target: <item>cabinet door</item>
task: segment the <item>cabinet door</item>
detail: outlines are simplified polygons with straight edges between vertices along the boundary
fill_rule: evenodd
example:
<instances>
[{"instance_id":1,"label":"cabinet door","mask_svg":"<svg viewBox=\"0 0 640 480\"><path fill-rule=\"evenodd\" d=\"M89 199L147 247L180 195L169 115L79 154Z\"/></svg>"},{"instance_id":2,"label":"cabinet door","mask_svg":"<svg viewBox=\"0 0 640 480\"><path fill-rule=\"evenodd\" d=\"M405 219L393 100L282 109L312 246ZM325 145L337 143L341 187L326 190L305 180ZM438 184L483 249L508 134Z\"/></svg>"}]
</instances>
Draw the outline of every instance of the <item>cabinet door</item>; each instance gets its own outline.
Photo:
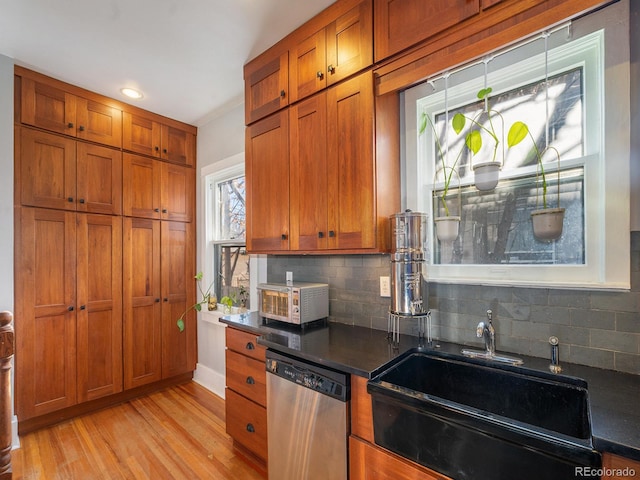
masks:
<instances>
[{"instance_id":1,"label":"cabinet door","mask_svg":"<svg viewBox=\"0 0 640 480\"><path fill-rule=\"evenodd\" d=\"M327 85L331 85L371 65L373 61L373 35L372 2L364 1L328 25L326 29L326 63Z\"/></svg>"},{"instance_id":2,"label":"cabinet door","mask_svg":"<svg viewBox=\"0 0 640 480\"><path fill-rule=\"evenodd\" d=\"M154 382L162 378L161 365L161 338L160 241L160 221L156 220L132 218L124 218L123 255L123 299L124 329L123 333L124 363L124 388L128 389Z\"/></svg>"},{"instance_id":3,"label":"cabinet door","mask_svg":"<svg viewBox=\"0 0 640 480\"><path fill-rule=\"evenodd\" d=\"M122 214L122 154L119 150L78 142L77 149L77 211L118 215Z\"/></svg>"},{"instance_id":4,"label":"cabinet door","mask_svg":"<svg viewBox=\"0 0 640 480\"><path fill-rule=\"evenodd\" d=\"M355 480L449 480L446 477L400 457L378 447L365 442L351 435L349 439L349 457L350 479Z\"/></svg>"},{"instance_id":5,"label":"cabinet door","mask_svg":"<svg viewBox=\"0 0 640 480\"><path fill-rule=\"evenodd\" d=\"M19 211L19 220L16 235L16 320L17 353L16 358L16 411L21 421L74 405L76 401L76 234L75 213L56 210L22 207Z\"/></svg>"},{"instance_id":6,"label":"cabinet door","mask_svg":"<svg viewBox=\"0 0 640 480\"><path fill-rule=\"evenodd\" d=\"M299 43L290 52L289 78L290 80L290 102L294 102L300 99L310 95L326 87L327 82L326 73L326 31L322 29Z\"/></svg>"},{"instance_id":7,"label":"cabinet door","mask_svg":"<svg viewBox=\"0 0 640 480\"><path fill-rule=\"evenodd\" d=\"M168 220L190 222L193 217L193 201L195 193L195 169L161 162L161 219Z\"/></svg>"},{"instance_id":8,"label":"cabinet door","mask_svg":"<svg viewBox=\"0 0 640 480\"><path fill-rule=\"evenodd\" d=\"M77 97L77 137L94 142L119 148L122 146L122 112L120 109L91 100Z\"/></svg>"},{"instance_id":9,"label":"cabinet door","mask_svg":"<svg viewBox=\"0 0 640 480\"><path fill-rule=\"evenodd\" d=\"M66 210L76 210L76 142L72 139L25 128L21 128L20 139L20 155L19 153L21 204L26 205L44 207Z\"/></svg>"},{"instance_id":10,"label":"cabinet door","mask_svg":"<svg viewBox=\"0 0 640 480\"><path fill-rule=\"evenodd\" d=\"M21 80L21 122L58 133L74 136L76 135L76 100L75 96L45 83L38 82L32 79L23 76Z\"/></svg>"},{"instance_id":11,"label":"cabinet door","mask_svg":"<svg viewBox=\"0 0 640 480\"><path fill-rule=\"evenodd\" d=\"M167 125L162 125L161 130L161 158L171 162L189 166L193 166L195 161L195 135L182 129Z\"/></svg>"},{"instance_id":12,"label":"cabinet door","mask_svg":"<svg viewBox=\"0 0 640 480\"><path fill-rule=\"evenodd\" d=\"M196 301L195 297L194 260L193 252L194 242L192 224L188 223L162 221L161 226L161 279L162 301L162 370L163 378L167 378L194 370L196 359L196 313L191 309L184 318L185 329L180 333L176 323L179 317Z\"/></svg>"},{"instance_id":13,"label":"cabinet door","mask_svg":"<svg viewBox=\"0 0 640 480\"><path fill-rule=\"evenodd\" d=\"M327 126L328 146L327 157L329 174L328 179L328 229L336 234L328 237L328 249L363 249L375 247L376 220L375 203L375 160L373 148L374 128L373 113L373 77L370 71L331 88L327 90L328 100L327 104L328 116Z\"/></svg>"},{"instance_id":14,"label":"cabinet door","mask_svg":"<svg viewBox=\"0 0 640 480\"><path fill-rule=\"evenodd\" d=\"M245 119L246 125L273 113L289 104L289 60L288 51L276 54L265 53L246 65L244 69L245 93Z\"/></svg>"},{"instance_id":15,"label":"cabinet door","mask_svg":"<svg viewBox=\"0 0 640 480\"><path fill-rule=\"evenodd\" d=\"M123 112L122 149L150 156L160 156L161 138L161 125L147 117L133 114L129 112Z\"/></svg>"},{"instance_id":16,"label":"cabinet door","mask_svg":"<svg viewBox=\"0 0 640 480\"><path fill-rule=\"evenodd\" d=\"M291 250L319 250L327 248L327 239L330 234L327 230L327 204L328 200L327 183L327 140L326 133L327 99L325 91L290 107L290 150Z\"/></svg>"},{"instance_id":17,"label":"cabinet door","mask_svg":"<svg viewBox=\"0 0 640 480\"><path fill-rule=\"evenodd\" d=\"M375 62L380 61L402 50L418 43L480 12L480 0L374 0Z\"/></svg>"},{"instance_id":18,"label":"cabinet door","mask_svg":"<svg viewBox=\"0 0 640 480\"><path fill-rule=\"evenodd\" d=\"M77 214L77 296L78 300L77 323L77 377L78 401L82 402L121 392L123 387L122 375L122 217L103 215Z\"/></svg>"},{"instance_id":19,"label":"cabinet door","mask_svg":"<svg viewBox=\"0 0 640 480\"><path fill-rule=\"evenodd\" d=\"M250 126L246 130L245 176L246 180L247 246L249 251L253 253L269 251L285 251L289 249L289 188L288 111L282 111Z\"/></svg>"},{"instance_id":20,"label":"cabinet door","mask_svg":"<svg viewBox=\"0 0 640 480\"><path fill-rule=\"evenodd\" d=\"M123 214L129 216L159 219L161 216L160 208L161 202L161 163L150 158L125 153L123 156Z\"/></svg>"}]
</instances>

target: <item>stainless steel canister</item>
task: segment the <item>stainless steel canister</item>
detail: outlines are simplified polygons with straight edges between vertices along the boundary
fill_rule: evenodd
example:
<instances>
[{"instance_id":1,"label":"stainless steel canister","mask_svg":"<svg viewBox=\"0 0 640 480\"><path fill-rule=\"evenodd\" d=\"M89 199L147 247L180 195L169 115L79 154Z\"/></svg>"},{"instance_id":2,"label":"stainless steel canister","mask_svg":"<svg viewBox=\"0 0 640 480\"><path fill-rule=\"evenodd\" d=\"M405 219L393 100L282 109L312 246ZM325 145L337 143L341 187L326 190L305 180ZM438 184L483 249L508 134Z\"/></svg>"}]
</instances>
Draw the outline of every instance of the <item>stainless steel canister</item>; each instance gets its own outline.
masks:
<instances>
[{"instance_id":1,"label":"stainless steel canister","mask_svg":"<svg viewBox=\"0 0 640 480\"><path fill-rule=\"evenodd\" d=\"M424 247L424 226L426 223L426 215L422 213L407 210L406 212L394 214L390 216L392 236L393 240L392 244L393 252L414 251L423 251Z\"/></svg>"},{"instance_id":2,"label":"stainless steel canister","mask_svg":"<svg viewBox=\"0 0 640 480\"><path fill-rule=\"evenodd\" d=\"M423 315L427 313L428 308L426 282L423 275L423 270L424 260L416 261L391 261L391 312L395 314L404 315Z\"/></svg>"}]
</instances>

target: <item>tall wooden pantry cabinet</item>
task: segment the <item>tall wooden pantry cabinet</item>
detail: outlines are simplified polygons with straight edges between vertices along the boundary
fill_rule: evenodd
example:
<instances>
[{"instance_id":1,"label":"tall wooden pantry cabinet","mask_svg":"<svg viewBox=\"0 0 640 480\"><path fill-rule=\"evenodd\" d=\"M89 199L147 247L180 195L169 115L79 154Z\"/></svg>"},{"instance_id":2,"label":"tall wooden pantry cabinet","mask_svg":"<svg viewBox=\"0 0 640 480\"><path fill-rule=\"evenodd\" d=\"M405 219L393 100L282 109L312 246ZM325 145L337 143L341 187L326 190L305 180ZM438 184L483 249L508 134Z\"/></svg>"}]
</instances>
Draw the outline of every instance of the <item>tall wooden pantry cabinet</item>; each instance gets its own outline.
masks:
<instances>
[{"instance_id":1,"label":"tall wooden pantry cabinet","mask_svg":"<svg viewBox=\"0 0 640 480\"><path fill-rule=\"evenodd\" d=\"M15 67L15 302L16 358L15 407L21 433L131 397L156 387L190 379L196 363L196 326L194 313L187 315L185 332L179 332L175 321L195 300L195 227L192 219L195 201L195 128L139 109L50 78L23 68ZM149 137L141 125L153 132ZM142 148L145 138L150 144Z\"/></svg>"}]
</instances>

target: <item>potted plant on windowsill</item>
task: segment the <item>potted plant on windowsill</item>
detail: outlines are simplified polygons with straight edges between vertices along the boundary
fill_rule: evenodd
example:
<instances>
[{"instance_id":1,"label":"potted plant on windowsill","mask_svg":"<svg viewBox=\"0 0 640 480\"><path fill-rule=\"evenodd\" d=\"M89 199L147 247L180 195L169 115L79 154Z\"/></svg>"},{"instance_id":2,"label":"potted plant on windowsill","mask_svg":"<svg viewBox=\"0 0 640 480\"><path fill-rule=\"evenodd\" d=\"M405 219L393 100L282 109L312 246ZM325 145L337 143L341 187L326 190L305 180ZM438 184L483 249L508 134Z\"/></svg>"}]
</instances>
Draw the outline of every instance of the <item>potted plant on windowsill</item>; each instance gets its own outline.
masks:
<instances>
[{"instance_id":1,"label":"potted plant on windowsill","mask_svg":"<svg viewBox=\"0 0 640 480\"><path fill-rule=\"evenodd\" d=\"M541 151L538 147L527 125L521 121L516 121L511 127L508 133L508 146L510 148L520 143L524 138L529 137L532 142L535 155L537 159L536 176L536 209L531 214L532 223L534 236L540 240L545 241L552 241L558 239L562 234L565 209L560 206L560 170L559 166L560 160L560 155L557 149L552 146L548 146ZM554 152L558 163L557 178L557 207L549 207L547 200L547 190L548 186L542 158L548 150ZM540 185L542 190L542 208L538 209L539 201Z\"/></svg>"},{"instance_id":2,"label":"potted plant on windowsill","mask_svg":"<svg viewBox=\"0 0 640 480\"><path fill-rule=\"evenodd\" d=\"M445 215L443 216L434 217L434 221L436 228L436 236L442 242L449 242L455 240L459 233L459 225L461 218L459 215L451 215L447 202L447 198L454 174L459 178L456 168L456 166L463 152L461 148L452 166L448 167L445 163L446 157L444 153L433 124L429 116L423 112L421 118L419 132L421 136L424 132L429 124L430 125L434 136L434 140L443 163L444 187L441 193L438 197L443 207ZM457 194L460 200L460 186L458 184ZM462 205L459 199L458 205Z\"/></svg>"}]
</instances>

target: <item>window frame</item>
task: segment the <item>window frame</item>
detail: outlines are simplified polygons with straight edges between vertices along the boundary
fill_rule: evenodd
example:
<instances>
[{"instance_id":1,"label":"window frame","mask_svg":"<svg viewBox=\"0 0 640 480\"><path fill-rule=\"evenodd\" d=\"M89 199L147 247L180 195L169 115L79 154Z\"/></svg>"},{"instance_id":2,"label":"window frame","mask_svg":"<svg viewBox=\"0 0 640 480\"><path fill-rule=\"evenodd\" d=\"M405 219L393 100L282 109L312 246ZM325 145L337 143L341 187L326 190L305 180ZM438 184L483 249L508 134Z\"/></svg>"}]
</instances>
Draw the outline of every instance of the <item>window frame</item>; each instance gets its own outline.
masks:
<instances>
[{"instance_id":1,"label":"window frame","mask_svg":"<svg viewBox=\"0 0 640 480\"><path fill-rule=\"evenodd\" d=\"M204 263L202 284L207 286L212 283L216 275L215 254L215 243L246 245L246 241L236 241L232 240L220 241L216 240L218 223L216 219L217 213L215 206L216 184L245 173L245 153L242 152L201 168L201 176L203 211L202 246L201 257ZM257 304L257 284L266 281L267 261L266 256L250 254L249 259L250 264L249 269L250 278L249 293L249 307L254 311Z\"/></svg>"},{"instance_id":2,"label":"window frame","mask_svg":"<svg viewBox=\"0 0 640 480\"><path fill-rule=\"evenodd\" d=\"M598 102L586 98L584 115L596 115L603 120L603 126L597 133L585 130L585 138L596 138L602 148L596 156L590 147L585 146L585 259L585 265L434 265L433 260L434 248L428 248L428 279L443 283L459 283L501 285L545 286L571 288L630 289L629 183L622 181L629 178L630 161L629 98L629 51L619 46L628 44L628 31L609 18L612 14L605 10L571 23L573 41L581 41L604 27L604 33L594 62L602 71L602 83L594 85L593 64L585 74L586 88L596 89ZM433 219L432 189L435 188L433 170L428 170L418 160L418 111L416 100L434 87L427 83L402 92L404 113L401 127L405 140L402 145L403 179L403 202L406 208L424 212ZM454 107L467 98L466 103L484 84L483 77L467 81L465 89L453 90L452 100L447 102ZM528 74L527 79L510 83L513 78L521 79L522 75L516 70L516 74L510 76L508 89L504 83L488 82L497 91L507 90L532 81L536 77ZM426 238L434 240L433 221L429 220ZM559 72L558 68L549 68L550 74ZM624 216L615 210L623 207Z\"/></svg>"}]
</instances>

